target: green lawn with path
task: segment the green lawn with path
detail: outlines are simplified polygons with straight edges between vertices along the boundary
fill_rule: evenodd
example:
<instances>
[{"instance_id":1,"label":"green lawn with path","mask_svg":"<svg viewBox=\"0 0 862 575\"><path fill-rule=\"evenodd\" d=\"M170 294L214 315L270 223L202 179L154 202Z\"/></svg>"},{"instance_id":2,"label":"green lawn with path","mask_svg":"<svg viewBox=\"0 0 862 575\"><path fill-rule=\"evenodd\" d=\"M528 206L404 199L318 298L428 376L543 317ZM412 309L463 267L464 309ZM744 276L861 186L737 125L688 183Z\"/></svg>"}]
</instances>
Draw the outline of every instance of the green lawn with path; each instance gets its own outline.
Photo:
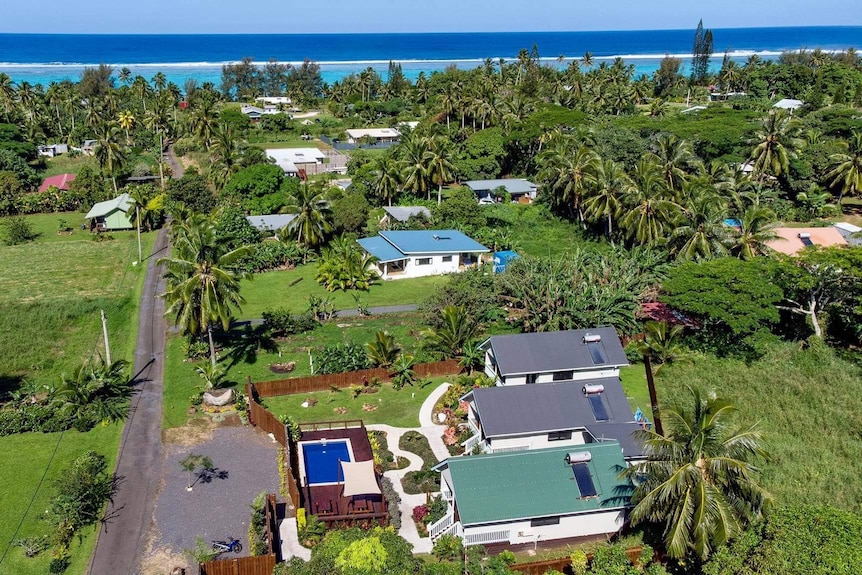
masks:
<instances>
[{"instance_id":1,"label":"green lawn with path","mask_svg":"<svg viewBox=\"0 0 862 575\"><path fill-rule=\"evenodd\" d=\"M268 272L254 275L253 280L242 283L242 294L246 301L239 316L243 318L259 318L266 309L287 308L297 314L306 311L308 297L312 295L320 297L332 297L336 309L356 309L357 305L353 295L358 295L363 305L367 307L412 304L421 303L439 286L447 281L446 276L440 276L383 281L371 287L369 291L329 292L316 281L317 267L315 263L303 265L291 270Z\"/></svg>"},{"instance_id":2,"label":"green lawn with path","mask_svg":"<svg viewBox=\"0 0 862 575\"><path fill-rule=\"evenodd\" d=\"M411 428L419 427L419 411L424 400L441 384L447 381L452 377L427 378L424 382L397 390L389 383L383 383L375 393L362 393L354 397L352 390L348 388L337 391L328 391L263 398L263 403L276 417L291 416L296 422L339 421L361 419L366 424L385 424L397 427ZM317 400L317 404L306 408L301 405L309 399ZM362 385L361 380L357 380L357 385ZM345 413L338 413L344 409Z\"/></svg>"}]
</instances>

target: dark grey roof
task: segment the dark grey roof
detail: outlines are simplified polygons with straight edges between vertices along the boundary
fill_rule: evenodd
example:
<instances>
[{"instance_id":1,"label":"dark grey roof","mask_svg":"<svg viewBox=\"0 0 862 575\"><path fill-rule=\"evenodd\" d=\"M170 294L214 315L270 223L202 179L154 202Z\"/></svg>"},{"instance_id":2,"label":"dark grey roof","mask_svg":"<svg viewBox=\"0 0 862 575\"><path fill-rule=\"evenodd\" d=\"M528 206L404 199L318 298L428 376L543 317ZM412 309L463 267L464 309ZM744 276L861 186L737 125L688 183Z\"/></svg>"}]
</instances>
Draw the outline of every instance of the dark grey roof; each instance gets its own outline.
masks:
<instances>
[{"instance_id":1,"label":"dark grey roof","mask_svg":"<svg viewBox=\"0 0 862 575\"><path fill-rule=\"evenodd\" d=\"M383 210L396 220L401 222L405 222L412 216L424 215L427 219L431 219L431 214L427 207L421 206L400 206L388 207L383 207Z\"/></svg>"},{"instance_id":2,"label":"dark grey roof","mask_svg":"<svg viewBox=\"0 0 862 575\"><path fill-rule=\"evenodd\" d=\"M620 366L629 365L616 330L611 326L590 329L494 336L481 345L484 350L491 345L501 376L522 374L543 373L558 371L594 369L601 366ZM584 340L587 334L602 336L597 346L607 361L603 363L595 363Z\"/></svg>"},{"instance_id":3,"label":"dark grey roof","mask_svg":"<svg viewBox=\"0 0 862 575\"><path fill-rule=\"evenodd\" d=\"M296 218L296 214L272 214L268 215L245 216L246 218L251 225L260 231L277 231L290 224L291 221Z\"/></svg>"},{"instance_id":4,"label":"dark grey roof","mask_svg":"<svg viewBox=\"0 0 862 575\"><path fill-rule=\"evenodd\" d=\"M577 381L479 388L472 391L473 402L486 438L494 438L531 435L563 430L586 429L597 439L614 439L620 442L626 457L638 457L643 452L632 436L633 432L639 429L618 378L613 377ZM609 419L601 422L597 421L588 399L582 391L584 385L603 385L604 390L600 395Z\"/></svg>"}]
</instances>

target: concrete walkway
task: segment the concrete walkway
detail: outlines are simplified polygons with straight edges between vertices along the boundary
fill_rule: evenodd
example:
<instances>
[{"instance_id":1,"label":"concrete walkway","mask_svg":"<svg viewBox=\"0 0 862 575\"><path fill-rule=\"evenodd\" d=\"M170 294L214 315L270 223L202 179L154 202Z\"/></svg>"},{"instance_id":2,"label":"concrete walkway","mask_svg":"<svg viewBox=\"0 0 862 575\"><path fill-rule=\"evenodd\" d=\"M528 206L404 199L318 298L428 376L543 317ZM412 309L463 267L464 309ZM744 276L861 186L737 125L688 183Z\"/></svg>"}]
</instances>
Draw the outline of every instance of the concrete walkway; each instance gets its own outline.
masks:
<instances>
[{"instance_id":1,"label":"concrete walkway","mask_svg":"<svg viewBox=\"0 0 862 575\"><path fill-rule=\"evenodd\" d=\"M164 228L158 232L153 253L149 259L140 305L139 326L134 361L135 387L138 392L133 398L123 434L115 471L118 487L106 511L88 573L98 575L109 573L138 573L137 565L146 549L146 537L152 521L154 508L159 488L162 457L161 430L163 366L166 330L164 315L164 301L157 296L165 290L160 267L156 265L156 259L165 256L168 243L168 229Z\"/></svg>"},{"instance_id":2,"label":"concrete walkway","mask_svg":"<svg viewBox=\"0 0 862 575\"><path fill-rule=\"evenodd\" d=\"M279 535L281 543L281 555L283 560L286 561L295 556L307 561L311 559L311 550L301 545L298 538L297 522L295 517L289 517L282 520L279 526Z\"/></svg>"},{"instance_id":3,"label":"concrete walkway","mask_svg":"<svg viewBox=\"0 0 862 575\"><path fill-rule=\"evenodd\" d=\"M432 423L433 407L451 385L446 382L434 390L423 403L420 409L420 428L399 428L381 424L367 425L368 429L386 432L388 448L397 458L406 458L410 464L404 469L387 471L383 475L391 480L394 488L400 496L401 524L399 535L412 544L414 553L430 553L433 545L429 537L420 537L412 517L413 508L426 503L426 494L405 494L401 481L408 472L421 470L423 463L422 458L415 454L401 449L399 445L401 437L409 431L417 431L426 437L433 452L439 462L451 456L442 440L443 426Z\"/></svg>"}]
</instances>

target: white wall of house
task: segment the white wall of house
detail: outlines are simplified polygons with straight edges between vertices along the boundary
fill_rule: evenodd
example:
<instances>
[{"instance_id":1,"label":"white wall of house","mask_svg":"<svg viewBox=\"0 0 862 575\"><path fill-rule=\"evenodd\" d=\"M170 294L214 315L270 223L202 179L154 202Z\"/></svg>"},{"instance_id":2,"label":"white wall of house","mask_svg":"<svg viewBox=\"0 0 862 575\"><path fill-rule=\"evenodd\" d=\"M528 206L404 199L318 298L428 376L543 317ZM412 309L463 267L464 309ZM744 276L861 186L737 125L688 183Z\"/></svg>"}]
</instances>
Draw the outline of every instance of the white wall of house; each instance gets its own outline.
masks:
<instances>
[{"instance_id":1,"label":"white wall of house","mask_svg":"<svg viewBox=\"0 0 862 575\"><path fill-rule=\"evenodd\" d=\"M615 533L622 528L625 517L625 509L610 510L560 517L558 524L553 525L533 526L530 520L471 526L462 526L462 531L465 544L482 544L484 539L500 542L505 533L508 532L508 544L522 544L559 539Z\"/></svg>"},{"instance_id":2,"label":"white wall of house","mask_svg":"<svg viewBox=\"0 0 862 575\"><path fill-rule=\"evenodd\" d=\"M571 432L571 438L563 440L549 440L549 434L547 433L500 438L493 438L488 441L488 447L490 452L495 452L508 451L520 449L539 449L555 447L571 446L582 445L593 442L592 436L584 430L576 430Z\"/></svg>"},{"instance_id":3,"label":"white wall of house","mask_svg":"<svg viewBox=\"0 0 862 575\"><path fill-rule=\"evenodd\" d=\"M438 254L407 257L403 272L382 275L386 279L392 279L413 278L447 274L462 271L460 267L462 263L462 254L457 253L453 254ZM476 263L479 256L471 255L471 263ZM383 264L378 267L379 272Z\"/></svg>"},{"instance_id":4,"label":"white wall of house","mask_svg":"<svg viewBox=\"0 0 862 575\"><path fill-rule=\"evenodd\" d=\"M619 377L620 371L618 367L606 367L595 369L572 371L570 380L566 372L567 378L559 381L581 381L591 379L614 377ZM498 381L498 385L523 385L528 383L528 374L521 375L501 376ZM544 373L530 374L535 376L533 383L550 383L554 382L554 372L546 372ZM488 367L486 364L486 374Z\"/></svg>"}]
</instances>

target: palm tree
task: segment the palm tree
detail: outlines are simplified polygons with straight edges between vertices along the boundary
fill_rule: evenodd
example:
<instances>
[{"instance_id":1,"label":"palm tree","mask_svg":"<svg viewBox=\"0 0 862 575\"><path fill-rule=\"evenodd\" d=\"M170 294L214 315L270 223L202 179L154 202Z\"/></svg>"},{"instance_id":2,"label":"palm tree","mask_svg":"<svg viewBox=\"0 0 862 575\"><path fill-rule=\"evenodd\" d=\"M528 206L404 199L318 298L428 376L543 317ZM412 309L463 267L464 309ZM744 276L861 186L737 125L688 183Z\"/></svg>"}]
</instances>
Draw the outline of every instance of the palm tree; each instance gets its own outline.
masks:
<instances>
[{"instance_id":1,"label":"palm tree","mask_svg":"<svg viewBox=\"0 0 862 575\"><path fill-rule=\"evenodd\" d=\"M463 306L446 305L441 311L442 325L438 328L432 328L421 333L425 339L424 346L429 352L439 354L446 359L463 355L464 347L479 333L479 327L467 313Z\"/></svg>"},{"instance_id":2,"label":"palm tree","mask_svg":"<svg viewBox=\"0 0 862 575\"><path fill-rule=\"evenodd\" d=\"M365 344L366 353L371 364L376 367L390 368L396 360L402 351L402 347L397 342L394 336L383 330L379 330L375 335L375 339Z\"/></svg>"},{"instance_id":3,"label":"palm tree","mask_svg":"<svg viewBox=\"0 0 862 575\"><path fill-rule=\"evenodd\" d=\"M400 188L401 180L401 174L397 160L391 157L385 157L378 161L373 182L374 189L379 196L391 206L393 197L397 194Z\"/></svg>"},{"instance_id":4,"label":"palm tree","mask_svg":"<svg viewBox=\"0 0 862 575\"><path fill-rule=\"evenodd\" d=\"M593 173L599 165L599 157L585 145L579 145L574 139L568 138L556 139L554 145L548 148L543 154L542 162L543 167L539 174L539 178L553 194L552 204L560 207L564 207L580 221L584 221L583 204L583 199Z\"/></svg>"},{"instance_id":5,"label":"palm tree","mask_svg":"<svg viewBox=\"0 0 862 575\"><path fill-rule=\"evenodd\" d=\"M53 393L52 402L62 413L72 416L76 419L85 419L91 415L98 421L111 422L125 419L129 399L133 392L132 382L126 374L127 362L121 360L108 364L100 357L97 361L87 361L80 366L71 379L63 375L60 387Z\"/></svg>"},{"instance_id":6,"label":"palm tree","mask_svg":"<svg viewBox=\"0 0 862 575\"><path fill-rule=\"evenodd\" d=\"M5 73L0 73L0 104L3 108L5 114L8 116L13 108L17 97L14 85L10 77Z\"/></svg>"},{"instance_id":7,"label":"palm tree","mask_svg":"<svg viewBox=\"0 0 862 575\"><path fill-rule=\"evenodd\" d=\"M661 168L662 176L670 190L677 191L681 190L682 186L688 175L686 169L696 163L696 157L690 143L672 134L662 134L657 138L654 148L648 156Z\"/></svg>"},{"instance_id":8,"label":"palm tree","mask_svg":"<svg viewBox=\"0 0 862 575\"><path fill-rule=\"evenodd\" d=\"M286 233L293 236L300 245L312 248L320 246L331 228L331 216L330 203L325 198L326 190L323 184L302 182L297 192L289 196L285 212L297 215L285 229Z\"/></svg>"},{"instance_id":9,"label":"palm tree","mask_svg":"<svg viewBox=\"0 0 862 575\"><path fill-rule=\"evenodd\" d=\"M429 192L430 168L433 158L428 139L413 132L408 140L401 145L401 161L402 165L401 178L405 190L411 191L418 195L426 194L426 199L430 199Z\"/></svg>"},{"instance_id":10,"label":"palm tree","mask_svg":"<svg viewBox=\"0 0 862 575\"><path fill-rule=\"evenodd\" d=\"M604 219L606 223L606 235L610 240L614 232L613 223L619 216L622 210L622 197L631 190L632 182L621 166L612 160L608 159L602 162L596 162L595 170L588 187L588 196L583 203L585 216L594 220Z\"/></svg>"},{"instance_id":11,"label":"palm tree","mask_svg":"<svg viewBox=\"0 0 862 575\"><path fill-rule=\"evenodd\" d=\"M726 206L720 197L712 190L707 190L695 194L682 210L681 224L674 229L671 235L671 241L678 260L700 260L723 256L728 253L728 227L724 221L726 217Z\"/></svg>"},{"instance_id":12,"label":"palm tree","mask_svg":"<svg viewBox=\"0 0 862 575\"><path fill-rule=\"evenodd\" d=\"M442 137L437 136L430 139L430 151L431 157L428 172L429 176L433 182L437 183L438 187L438 206L442 201L442 184L451 180L454 167L453 163L454 158L451 143Z\"/></svg>"},{"instance_id":13,"label":"palm tree","mask_svg":"<svg viewBox=\"0 0 862 575\"><path fill-rule=\"evenodd\" d=\"M317 281L329 291L361 290L366 291L380 278L377 269L377 258L360 249L358 244L343 236L333 240L328 248L324 249L322 258L318 268Z\"/></svg>"},{"instance_id":14,"label":"palm tree","mask_svg":"<svg viewBox=\"0 0 862 575\"><path fill-rule=\"evenodd\" d=\"M670 192L659 168L654 162L643 159L637 165L634 176L634 184L624 198L628 211L619 223L630 238L641 245L651 245L658 244L666 240L665 229L676 217L680 207L670 199Z\"/></svg>"},{"instance_id":15,"label":"palm tree","mask_svg":"<svg viewBox=\"0 0 862 575\"><path fill-rule=\"evenodd\" d=\"M218 236L214 220L199 214L194 214L183 220L177 220L172 227L172 256L158 260L166 267L167 290L163 295L167 305L165 316L173 316L184 334L190 337L202 337L205 332L208 336L211 364L216 365L216 357L212 331L214 323L220 323L224 330L228 330L233 311L238 311L244 300L240 294L240 281L252 278L250 273L239 271L236 266L239 260L250 253L251 249L248 245L229 250L228 238Z\"/></svg>"},{"instance_id":16,"label":"palm tree","mask_svg":"<svg viewBox=\"0 0 862 575\"><path fill-rule=\"evenodd\" d=\"M684 327L678 324L671 326L666 322L647 321L644 326L644 340L639 344L638 349L642 355L649 355L651 359L660 365L653 371L653 375L657 375L664 366L685 357L687 353L681 342Z\"/></svg>"},{"instance_id":17,"label":"palm tree","mask_svg":"<svg viewBox=\"0 0 862 575\"><path fill-rule=\"evenodd\" d=\"M118 75L118 78L123 85L126 86L130 85L132 79L131 70L127 67L122 67Z\"/></svg>"},{"instance_id":18,"label":"palm tree","mask_svg":"<svg viewBox=\"0 0 862 575\"><path fill-rule=\"evenodd\" d=\"M222 190L227 183L236 172L240 170L241 151L239 141L235 138L229 125L222 124L218 126L213 134L213 142L211 148L212 153L210 171L210 178L217 190Z\"/></svg>"},{"instance_id":19,"label":"palm tree","mask_svg":"<svg viewBox=\"0 0 862 575\"><path fill-rule=\"evenodd\" d=\"M854 130L847 142L847 153L841 153L830 156L832 163L830 171L824 177L829 180L830 186L835 187L840 186L838 205L840 206L844 195L854 196L862 192L862 131Z\"/></svg>"},{"instance_id":20,"label":"palm tree","mask_svg":"<svg viewBox=\"0 0 862 575\"><path fill-rule=\"evenodd\" d=\"M755 145L750 156L753 161L754 174L758 175L761 179L768 174L779 177L787 172L789 164L789 158L794 154L793 149L796 142L792 134L795 128L791 116L784 110L780 109L770 112L763 122L761 130L756 133L752 141Z\"/></svg>"},{"instance_id":21,"label":"palm tree","mask_svg":"<svg viewBox=\"0 0 862 575\"><path fill-rule=\"evenodd\" d=\"M631 479L635 486L632 501L635 505L629 516L633 525L651 523L660 525L666 551L671 557L682 558L690 554L699 560L705 560L712 550L739 534L749 523L760 516L772 497L758 484L760 470L755 463L768 457L760 445L761 435L753 425L735 430L731 428L728 419L735 409L728 401L717 397L704 398L697 389L691 389L692 405L674 405L661 411L666 431L665 437L649 429L637 432L643 442L646 461L623 470L622 475Z\"/></svg>"},{"instance_id":22,"label":"palm tree","mask_svg":"<svg viewBox=\"0 0 862 575\"><path fill-rule=\"evenodd\" d=\"M774 213L768 207L753 205L745 210L740 219L740 225L738 229L732 229L731 250L733 254L742 259L748 260L766 254L769 250L767 242L779 238L775 232Z\"/></svg>"},{"instance_id":23,"label":"palm tree","mask_svg":"<svg viewBox=\"0 0 862 575\"><path fill-rule=\"evenodd\" d=\"M100 166L102 172L108 174L111 178L115 193L118 193L118 189L116 177L118 171L126 161L127 158L125 150L119 141L119 128L113 124L106 124L103 129L102 133L99 135L98 144L95 150L95 154Z\"/></svg>"},{"instance_id":24,"label":"palm tree","mask_svg":"<svg viewBox=\"0 0 862 575\"><path fill-rule=\"evenodd\" d=\"M125 131L126 139L126 145L130 145L130 138L129 131L135 126L136 120L132 112L127 110L119 113L117 121L119 127Z\"/></svg>"}]
</instances>

